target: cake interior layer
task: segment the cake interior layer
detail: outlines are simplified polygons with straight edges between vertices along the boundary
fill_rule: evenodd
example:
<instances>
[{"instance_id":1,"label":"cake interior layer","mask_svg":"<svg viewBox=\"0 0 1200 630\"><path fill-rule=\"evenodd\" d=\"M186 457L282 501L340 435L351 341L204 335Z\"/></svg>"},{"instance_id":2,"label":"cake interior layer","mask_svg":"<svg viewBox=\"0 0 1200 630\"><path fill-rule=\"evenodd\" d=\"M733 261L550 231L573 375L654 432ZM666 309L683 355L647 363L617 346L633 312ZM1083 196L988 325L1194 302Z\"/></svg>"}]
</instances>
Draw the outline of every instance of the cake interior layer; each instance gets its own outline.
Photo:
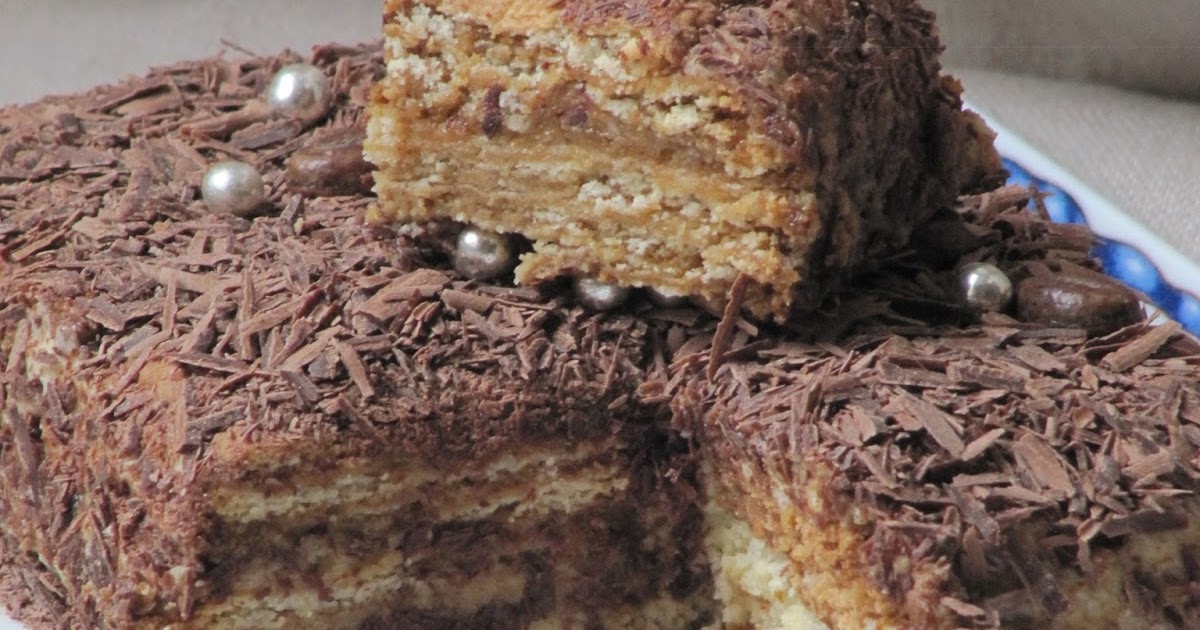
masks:
<instances>
[{"instance_id":1,"label":"cake interior layer","mask_svg":"<svg viewBox=\"0 0 1200 630\"><path fill-rule=\"evenodd\" d=\"M541 450L519 458L508 456L458 475L443 475L433 470L403 469L371 479L366 474L330 474L321 487L315 479L289 481L290 492L243 489L222 495L197 615L186 627L259 628L323 628L375 623L389 628L399 618L414 627L435 627L449 620L513 628L539 620L552 625L572 618L603 627L688 628L712 608L701 557L693 555L699 536L679 538L676 534L695 527L694 508L681 509L662 493L645 493L629 478L632 462L611 443L574 450ZM608 626L605 617L631 624Z\"/></svg>"},{"instance_id":2,"label":"cake interior layer","mask_svg":"<svg viewBox=\"0 0 1200 630\"><path fill-rule=\"evenodd\" d=\"M750 304L772 303L778 311L791 300L790 288L805 276L808 250L821 228L814 190L815 173L798 170L776 171L782 163L768 141L749 133L742 104L714 81L681 75L664 75L622 53L620 62L609 56L617 38L640 42L634 31L589 38L560 26L519 33L481 19L479 12L447 2L435 9L422 2L388 23L389 69L378 90L366 150L378 167L375 186L380 199L377 220L398 221L450 218L501 232L518 232L534 240L534 250L516 270L519 282L533 282L573 273L631 286L652 286L666 293L723 300L734 278L743 273L754 281Z\"/></svg>"},{"instance_id":3,"label":"cake interior layer","mask_svg":"<svg viewBox=\"0 0 1200 630\"><path fill-rule=\"evenodd\" d=\"M566 271L632 286L652 286L666 293L720 299L739 272L783 295L799 278L806 261L790 252L804 250L794 234L803 232L806 239L816 227L803 225L813 211L814 198L809 192L787 192L765 186L763 181L739 180L708 168L694 169L678 156L663 159L644 137L607 138L603 141L570 131L519 135L498 143L477 137L455 140L437 124L413 122L392 143L423 148L419 155L403 156L403 167L386 168L377 175L377 191L400 211L391 218L408 221L449 218L500 232L519 232L534 241L534 255L526 257L516 273L521 282L547 281ZM372 125L389 126L386 113L372 121Z\"/></svg>"},{"instance_id":4,"label":"cake interior layer","mask_svg":"<svg viewBox=\"0 0 1200 630\"><path fill-rule=\"evenodd\" d=\"M735 465L716 473L710 468L705 486L712 496L706 510L705 546L713 569L716 595L729 628L799 628L816 630L862 628L906 628L951 629L959 625L940 609L940 598L949 595L1001 610L1000 624L1004 629L1043 628L1050 630L1137 630L1194 627L1200 620L1188 617L1193 585L1200 572L1191 559L1200 547L1200 501L1193 497L1164 501L1163 528L1152 528L1118 540L1097 540L1090 551L1091 571L1085 572L1068 562L1046 577L1062 596L1063 608L1052 610L1012 575L1013 584L989 584L986 592L961 592L942 567L912 574L909 592L886 593L887 572L902 571L913 562L906 550L886 550L872 560L866 559L867 520L849 500L831 496L818 466L810 463L808 475L798 473L799 485L788 484L765 473L746 475L747 469ZM1012 544L1033 558L1055 534L1051 522L1033 516L1011 533ZM1138 594L1159 593L1162 601L1138 603ZM1075 540L1073 533L1058 538Z\"/></svg>"},{"instance_id":5,"label":"cake interior layer","mask_svg":"<svg viewBox=\"0 0 1200 630\"><path fill-rule=\"evenodd\" d=\"M792 157L763 128L751 125L746 95L735 83L722 80L719 73L681 67L681 61L635 21L613 20L606 26L568 27L559 2L545 8L547 20L500 20L479 3L434 1L406 2L389 1L389 18L384 24L387 70L375 96L416 116L452 121L461 129L493 135L504 132L527 133L536 118L557 114L578 130L595 129L595 121L576 108L583 101L650 137L669 139L699 155L709 156L731 174L747 177L793 167ZM505 6L506 18L521 12Z\"/></svg>"},{"instance_id":6,"label":"cake interior layer","mask_svg":"<svg viewBox=\"0 0 1200 630\"><path fill-rule=\"evenodd\" d=\"M823 501L825 480L818 468L796 474L797 484L772 484L765 473L734 461L721 461L712 457L705 469L704 484L709 495L706 528L706 549L717 557L711 559L718 593L727 621L748 628L792 628L787 623L795 623L806 630L844 629L857 628L938 628L931 619L906 619L901 604L886 597L872 580L868 565L861 555L863 516L846 505L835 506L840 513L831 515ZM769 576L758 562L774 568ZM813 502L796 502L795 494Z\"/></svg>"},{"instance_id":7,"label":"cake interior layer","mask_svg":"<svg viewBox=\"0 0 1200 630\"><path fill-rule=\"evenodd\" d=\"M221 481L208 491L213 511L222 522L244 525L281 520L299 525L334 519L366 517L392 513L400 506L421 504L428 515L438 520L486 518L494 511L516 505L520 515L528 512L539 515L558 510L571 510L601 497L621 494L628 488L627 464L618 439L580 444L570 451L562 451L560 446L528 444L493 459L453 469L416 458L389 459L383 456L363 459L346 458L335 470L262 470L248 478Z\"/></svg>"},{"instance_id":8,"label":"cake interior layer","mask_svg":"<svg viewBox=\"0 0 1200 630\"><path fill-rule=\"evenodd\" d=\"M720 603L721 617L725 630L830 630L803 601L799 591L803 586L795 577L789 556L755 535L748 524L713 502L705 509L705 547L713 572L715 597Z\"/></svg>"}]
</instances>

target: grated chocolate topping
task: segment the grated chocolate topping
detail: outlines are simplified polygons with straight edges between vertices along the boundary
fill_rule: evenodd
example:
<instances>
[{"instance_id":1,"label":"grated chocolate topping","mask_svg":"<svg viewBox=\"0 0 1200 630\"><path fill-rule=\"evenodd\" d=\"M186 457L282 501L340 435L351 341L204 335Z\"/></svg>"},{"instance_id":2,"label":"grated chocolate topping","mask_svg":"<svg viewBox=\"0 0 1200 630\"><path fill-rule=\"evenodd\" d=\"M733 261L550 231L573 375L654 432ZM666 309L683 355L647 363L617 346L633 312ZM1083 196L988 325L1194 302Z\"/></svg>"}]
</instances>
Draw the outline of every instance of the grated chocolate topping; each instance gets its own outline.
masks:
<instances>
[{"instance_id":1,"label":"grated chocolate topping","mask_svg":"<svg viewBox=\"0 0 1200 630\"><path fill-rule=\"evenodd\" d=\"M981 259L997 263L1017 282L1094 269L1086 229L1050 225L1030 190L1010 187L967 199L956 212L936 215L915 235L919 246L873 263L878 271L850 282L814 314L783 327L756 327L729 310L720 321L696 309L660 310L639 303L623 314L592 314L571 305L554 289L472 284L456 277L445 262L454 226L365 227L364 167L352 155L369 87L382 70L379 47L317 47L308 59L331 75L337 103L330 118L310 130L264 111L257 97L276 69L300 57L212 59L157 68L148 77L0 111L0 406L3 412L0 520L5 523L7 562L41 611L83 627L113 627L155 609L187 616L197 598L191 579L167 579L178 562L199 552L165 543L143 556L134 541L201 529L195 487L274 474L271 453L284 449L317 468L345 456L416 455L446 469L540 440L640 436L665 423L665 405L675 402L674 426L730 462L761 462L765 474L788 473L796 462L831 470L828 505L860 503L871 517L863 535L872 578L893 597L904 598L922 567L949 566L932 604L972 629L1033 622L1066 605L1057 570L1092 571L1095 555L1142 534L1186 527L1200 469L1200 345L1174 325L1129 320L1126 295L1107 295L1119 315L1097 322L1053 313L1040 323L997 312L978 318L954 299L954 269ZM250 220L210 213L197 196L206 165L224 157L246 160L262 171L273 213ZM1200 569L1178 578L1139 574L1124 590L1130 606L1150 610L1173 588L1200 588ZM56 348L34 344L41 308L63 315ZM42 385L26 368L39 363L67 365L73 376ZM154 591L149 597L114 578L119 566L135 567ZM55 571L31 561L32 552L67 570ZM199 575L204 567L182 561L185 575ZM1191 608L1170 613L1180 620L1196 616ZM16 541L11 523L29 524Z\"/></svg>"},{"instance_id":2,"label":"grated chocolate topping","mask_svg":"<svg viewBox=\"0 0 1200 630\"><path fill-rule=\"evenodd\" d=\"M824 505L838 506L814 517L838 520L837 512L858 504L867 511L865 570L898 601L917 596L919 571L942 571L933 608L951 612L963 628L1038 627L1069 605L1061 575L1094 573L1096 556L1145 534L1194 527L1200 476L1200 343L1173 322L1137 321L1098 337L1081 328L1053 328L994 312L974 321L953 295L956 267L979 259L997 263L1013 278L1040 277L1069 268L1096 269L1088 257L1093 237L1076 227L1051 224L1042 213L1025 209L1027 202L1040 203L1027 189L1009 187L965 201L959 212L974 242L953 265L916 249L900 255L832 300L820 317L792 325L791 338L775 335L742 342L753 349L719 363L702 355L683 366L653 393L676 401L676 423L718 462L761 462L760 481L796 479L795 467L830 471L834 478L823 486ZM1153 608L1153 619L1174 623L1200 618L1194 602L1174 609L1167 594L1196 586L1195 578L1150 566L1138 574L1128 605ZM797 506L809 505L802 485L783 485ZM896 558L910 558L904 569L887 569Z\"/></svg>"},{"instance_id":3,"label":"grated chocolate topping","mask_svg":"<svg viewBox=\"0 0 1200 630\"><path fill-rule=\"evenodd\" d=\"M330 75L336 102L329 118L310 129L269 113L258 96L280 66L302 60L296 55L231 59L220 57L157 68L148 77L0 111L0 363L0 406L6 419L0 441L5 549L45 609L79 627L126 627L131 619L153 613L186 620L201 592L205 488L287 475L288 470L324 470L346 457L411 458L445 470L553 440L603 440L623 435L639 446L662 405L646 406L632 394L644 380L648 325L629 316L593 314L537 289L479 285L454 276L446 257L454 226L367 227L360 145L366 94L383 69L379 45L318 47L308 59ZM210 212L197 193L207 165L222 159L244 160L262 172L272 213L251 220ZM36 365L70 373L41 386ZM29 413L48 404L53 413L45 418ZM67 322L72 329L39 330ZM28 561L32 552L50 566ZM116 579L121 570L138 580Z\"/></svg>"}]
</instances>

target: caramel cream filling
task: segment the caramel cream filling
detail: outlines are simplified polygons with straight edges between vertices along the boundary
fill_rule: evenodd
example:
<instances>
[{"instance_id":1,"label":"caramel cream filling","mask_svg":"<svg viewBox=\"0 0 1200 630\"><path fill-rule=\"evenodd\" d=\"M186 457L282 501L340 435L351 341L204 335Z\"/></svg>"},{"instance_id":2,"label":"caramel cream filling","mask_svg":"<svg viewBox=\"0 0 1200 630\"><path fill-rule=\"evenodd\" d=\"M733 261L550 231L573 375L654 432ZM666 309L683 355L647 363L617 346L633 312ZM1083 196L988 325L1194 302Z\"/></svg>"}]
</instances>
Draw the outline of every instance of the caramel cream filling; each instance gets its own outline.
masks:
<instances>
[{"instance_id":1,"label":"caramel cream filling","mask_svg":"<svg viewBox=\"0 0 1200 630\"><path fill-rule=\"evenodd\" d=\"M616 445L606 442L582 445L571 451L540 451L506 455L480 468L455 474L416 464L381 473L345 470L329 475L295 475L285 484L267 487L255 482L223 485L210 491L211 501L217 517L229 523L323 520L333 515L364 517L395 512L398 507L420 502L439 520L484 519L502 507L517 506L521 513L537 514L572 510L600 498L624 491L629 482L616 458L602 457Z\"/></svg>"}]
</instances>

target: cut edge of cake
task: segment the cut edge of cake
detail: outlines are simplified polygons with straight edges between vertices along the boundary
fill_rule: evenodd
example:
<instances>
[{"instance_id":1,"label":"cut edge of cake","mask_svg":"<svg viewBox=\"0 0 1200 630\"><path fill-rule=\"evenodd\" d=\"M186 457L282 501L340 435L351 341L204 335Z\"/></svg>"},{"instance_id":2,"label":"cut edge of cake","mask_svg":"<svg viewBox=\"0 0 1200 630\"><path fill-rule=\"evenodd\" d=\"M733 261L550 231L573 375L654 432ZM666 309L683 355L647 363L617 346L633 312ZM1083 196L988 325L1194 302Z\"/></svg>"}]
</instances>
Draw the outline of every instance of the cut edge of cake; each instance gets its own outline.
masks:
<instances>
[{"instance_id":1,"label":"cut edge of cake","mask_svg":"<svg viewBox=\"0 0 1200 630\"><path fill-rule=\"evenodd\" d=\"M481 2L391 0L385 11L386 72L373 93L366 151L377 167L374 222L450 219L533 241L515 274L522 284L578 276L723 304L737 275L750 278L745 307L758 318L781 320L817 306L830 286L906 243L913 226L953 204L958 195L999 183L1000 163L991 145L992 133L976 115L961 110L960 85L938 73L939 45L931 15L908 0L866 3L712 2Z\"/></svg>"}]
</instances>

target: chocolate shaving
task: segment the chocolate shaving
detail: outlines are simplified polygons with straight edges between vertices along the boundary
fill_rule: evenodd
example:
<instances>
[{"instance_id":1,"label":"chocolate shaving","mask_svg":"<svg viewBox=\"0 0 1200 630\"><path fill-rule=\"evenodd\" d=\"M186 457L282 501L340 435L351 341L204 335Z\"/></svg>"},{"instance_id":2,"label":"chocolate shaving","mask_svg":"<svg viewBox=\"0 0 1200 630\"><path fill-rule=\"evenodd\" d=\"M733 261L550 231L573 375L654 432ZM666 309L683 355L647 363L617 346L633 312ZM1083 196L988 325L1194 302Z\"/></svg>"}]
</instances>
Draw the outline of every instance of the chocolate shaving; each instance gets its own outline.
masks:
<instances>
[{"instance_id":1,"label":"chocolate shaving","mask_svg":"<svg viewBox=\"0 0 1200 630\"><path fill-rule=\"evenodd\" d=\"M1010 349L1011 353L1018 359L1033 369L1045 373L1049 372L1058 373L1064 373L1067 369L1066 363L1038 346L1032 345L1018 345Z\"/></svg>"},{"instance_id":2,"label":"chocolate shaving","mask_svg":"<svg viewBox=\"0 0 1200 630\"><path fill-rule=\"evenodd\" d=\"M286 120L270 123L255 123L236 131L231 135L230 144L238 149L245 150L254 150L277 144L296 137L301 130L300 122L293 120Z\"/></svg>"},{"instance_id":3,"label":"chocolate shaving","mask_svg":"<svg viewBox=\"0 0 1200 630\"><path fill-rule=\"evenodd\" d=\"M1026 433L1012 443L1012 449L1017 459L1043 487L1065 497L1075 493L1075 485L1055 450L1041 437L1031 433Z\"/></svg>"},{"instance_id":4,"label":"chocolate shaving","mask_svg":"<svg viewBox=\"0 0 1200 630\"><path fill-rule=\"evenodd\" d=\"M1181 332L1182 328L1178 322L1168 321L1156 327L1152 328L1150 332L1137 338L1130 343L1103 358L1102 364L1116 372L1124 372L1143 362L1151 356L1166 343Z\"/></svg>"},{"instance_id":5,"label":"chocolate shaving","mask_svg":"<svg viewBox=\"0 0 1200 630\"><path fill-rule=\"evenodd\" d=\"M949 389L961 387L961 384L957 383L944 374L930 370L902 368L890 362L884 362L880 364L881 382L887 384L908 387L933 388L945 388Z\"/></svg>"},{"instance_id":6,"label":"chocolate shaving","mask_svg":"<svg viewBox=\"0 0 1200 630\"><path fill-rule=\"evenodd\" d=\"M371 398L375 396L375 391L368 376L364 365L357 351L349 343L337 342L336 347L340 357L354 383L359 390L363 398Z\"/></svg>"},{"instance_id":7,"label":"chocolate shaving","mask_svg":"<svg viewBox=\"0 0 1200 630\"><path fill-rule=\"evenodd\" d=\"M1189 526L1189 520L1186 515L1174 512L1163 512L1152 510L1143 510L1124 516L1115 516L1103 522L1099 528L1099 533L1110 538L1180 529Z\"/></svg>"},{"instance_id":8,"label":"chocolate shaving","mask_svg":"<svg viewBox=\"0 0 1200 630\"><path fill-rule=\"evenodd\" d=\"M181 450L196 448L203 443L204 437L233 425L245 416L245 411L241 409L231 409L198 418L188 424L185 436L181 446Z\"/></svg>"},{"instance_id":9,"label":"chocolate shaving","mask_svg":"<svg viewBox=\"0 0 1200 630\"><path fill-rule=\"evenodd\" d=\"M336 328L331 328L320 333L315 341L298 349L283 361L280 368L281 372L286 371L295 372L314 362L339 332Z\"/></svg>"},{"instance_id":10,"label":"chocolate shaving","mask_svg":"<svg viewBox=\"0 0 1200 630\"><path fill-rule=\"evenodd\" d=\"M1135 480L1135 486L1140 480L1151 479L1174 472L1176 468L1175 456L1169 450L1163 450L1151 455L1135 459L1122 471L1126 476Z\"/></svg>"},{"instance_id":11,"label":"chocolate shaving","mask_svg":"<svg viewBox=\"0 0 1200 630\"><path fill-rule=\"evenodd\" d=\"M353 420L356 426L360 428L364 434L373 440L378 440L383 438L381 433L370 420L362 416L357 410L354 404L349 401L346 397L339 395L333 399L334 409L338 412Z\"/></svg>"},{"instance_id":12,"label":"chocolate shaving","mask_svg":"<svg viewBox=\"0 0 1200 630\"><path fill-rule=\"evenodd\" d=\"M6 363L5 374L18 374L25 357L27 347L32 331L32 325L28 319L23 319L17 323L15 331L13 335ZM14 312L20 312L24 315L24 308Z\"/></svg>"},{"instance_id":13,"label":"chocolate shaving","mask_svg":"<svg viewBox=\"0 0 1200 630\"><path fill-rule=\"evenodd\" d=\"M495 299L490 297L454 289L443 290L440 296L443 302L450 308L456 311L470 310L480 313L487 313L497 303Z\"/></svg>"},{"instance_id":14,"label":"chocolate shaving","mask_svg":"<svg viewBox=\"0 0 1200 630\"><path fill-rule=\"evenodd\" d=\"M745 294L750 282L750 277L741 272L734 281L730 290L729 300L725 307L723 315L712 341L712 345L708 360L707 377L713 379L720 367L726 353L729 349L734 329L741 315Z\"/></svg>"},{"instance_id":15,"label":"chocolate shaving","mask_svg":"<svg viewBox=\"0 0 1200 630\"><path fill-rule=\"evenodd\" d=\"M115 397L121 394L138 379L142 370L150 361L157 346L168 338L168 333L158 331L130 351L136 350L136 356L124 373L116 383L110 393L111 396Z\"/></svg>"},{"instance_id":16,"label":"chocolate shaving","mask_svg":"<svg viewBox=\"0 0 1200 630\"><path fill-rule=\"evenodd\" d=\"M981 455L998 442L1007 433L1006 429L997 428L987 432L966 445L959 457L964 461L970 461Z\"/></svg>"},{"instance_id":17,"label":"chocolate shaving","mask_svg":"<svg viewBox=\"0 0 1200 630\"><path fill-rule=\"evenodd\" d=\"M280 369L279 373L294 389L301 400L310 405L320 401L321 397L321 390L306 376L302 372L285 367Z\"/></svg>"},{"instance_id":18,"label":"chocolate shaving","mask_svg":"<svg viewBox=\"0 0 1200 630\"><path fill-rule=\"evenodd\" d=\"M40 463L39 450L35 445L28 417L25 413L19 410L9 410L5 409L4 420L10 425L16 453L22 468L23 484L27 492L26 499L36 508L40 507L42 500L41 494L43 485L40 475ZM0 404L4 399L0 398Z\"/></svg>"},{"instance_id":19,"label":"chocolate shaving","mask_svg":"<svg viewBox=\"0 0 1200 630\"><path fill-rule=\"evenodd\" d=\"M69 228L64 228L36 239L29 243L15 250L11 253L10 257L13 262L21 262L37 253L50 247L55 244L68 233Z\"/></svg>"},{"instance_id":20,"label":"chocolate shaving","mask_svg":"<svg viewBox=\"0 0 1200 630\"><path fill-rule=\"evenodd\" d=\"M984 388L1005 390L1013 392L1024 392L1026 383L1031 375L1012 364L1003 369L974 365L954 364L947 367L947 376L955 382L976 384Z\"/></svg>"},{"instance_id":21,"label":"chocolate shaving","mask_svg":"<svg viewBox=\"0 0 1200 630\"><path fill-rule=\"evenodd\" d=\"M125 330L131 318L106 299L98 298L91 301L86 317L112 331L121 332Z\"/></svg>"},{"instance_id":22,"label":"chocolate shaving","mask_svg":"<svg viewBox=\"0 0 1200 630\"><path fill-rule=\"evenodd\" d=\"M193 352L176 354L173 357L176 362L186 365L219 372L236 373L245 371L248 367L243 361Z\"/></svg>"},{"instance_id":23,"label":"chocolate shaving","mask_svg":"<svg viewBox=\"0 0 1200 630\"><path fill-rule=\"evenodd\" d=\"M106 241L115 239L124 236L124 230L118 225L90 216L86 216L80 218L75 224L71 226L71 230L88 237L95 241Z\"/></svg>"},{"instance_id":24,"label":"chocolate shaving","mask_svg":"<svg viewBox=\"0 0 1200 630\"><path fill-rule=\"evenodd\" d=\"M891 488L899 487L899 483L883 465L868 451L860 449L855 451L855 454L867 469L883 483L886 487Z\"/></svg>"},{"instance_id":25,"label":"chocolate shaving","mask_svg":"<svg viewBox=\"0 0 1200 630\"><path fill-rule=\"evenodd\" d=\"M319 298L319 292L310 292L291 301L268 310L257 313L248 319L241 327L242 334L247 336L252 335L275 328L288 321L295 319L298 315L302 315L307 308L300 308Z\"/></svg>"},{"instance_id":26,"label":"chocolate shaving","mask_svg":"<svg viewBox=\"0 0 1200 630\"><path fill-rule=\"evenodd\" d=\"M932 438L953 457L957 458L963 455L965 446L960 436L961 429L956 419L933 405L909 394L901 393L898 396L904 406Z\"/></svg>"},{"instance_id":27,"label":"chocolate shaving","mask_svg":"<svg viewBox=\"0 0 1200 630\"><path fill-rule=\"evenodd\" d=\"M127 85L121 86L121 91L107 99L99 102L92 106L91 111L100 112L108 112L126 103L167 89L169 84L165 79L153 77L148 77Z\"/></svg>"},{"instance_id":28,"label":"chocolate shaving","mask_svg":"<svg viewBox=\"0 0 1200 630\"><path fill-rule=\"evenodd\" d=\"M210 276L197 274L162 266L151 266L139 262L136 266L147 276L155 280L165 287L173 283L180 289L191 292L205 294L211 291L220 291L239 286L240 280L228 279L222 282Z\"/></svg>"},{"instance_id":29,"label":"chocolate shaving","mask_svg":"<svg viewBox=\"0 0 1200 630\"><path fill-rule=\"evenodd\" d=\"M238 110L227 114L190 123L183 124L180 128L181 133L186 137L223 139L228 138L232 133L268 119L271 115L271 111L263 101L250 101Z\"/></svg>"},{"instance_id":30,"label":"chocolate shaving","mask_svg":"<svg viewBox=\"0 0 1200 630\"><path fill-rule=\"evenodd\" d=\"M983 541L994 544L1001 540L1002 529L983 504L973 496L965 493L951 486L947 490L949 497L962 515L965 521L973 526Z\"/></svg>"}]
</instances>

